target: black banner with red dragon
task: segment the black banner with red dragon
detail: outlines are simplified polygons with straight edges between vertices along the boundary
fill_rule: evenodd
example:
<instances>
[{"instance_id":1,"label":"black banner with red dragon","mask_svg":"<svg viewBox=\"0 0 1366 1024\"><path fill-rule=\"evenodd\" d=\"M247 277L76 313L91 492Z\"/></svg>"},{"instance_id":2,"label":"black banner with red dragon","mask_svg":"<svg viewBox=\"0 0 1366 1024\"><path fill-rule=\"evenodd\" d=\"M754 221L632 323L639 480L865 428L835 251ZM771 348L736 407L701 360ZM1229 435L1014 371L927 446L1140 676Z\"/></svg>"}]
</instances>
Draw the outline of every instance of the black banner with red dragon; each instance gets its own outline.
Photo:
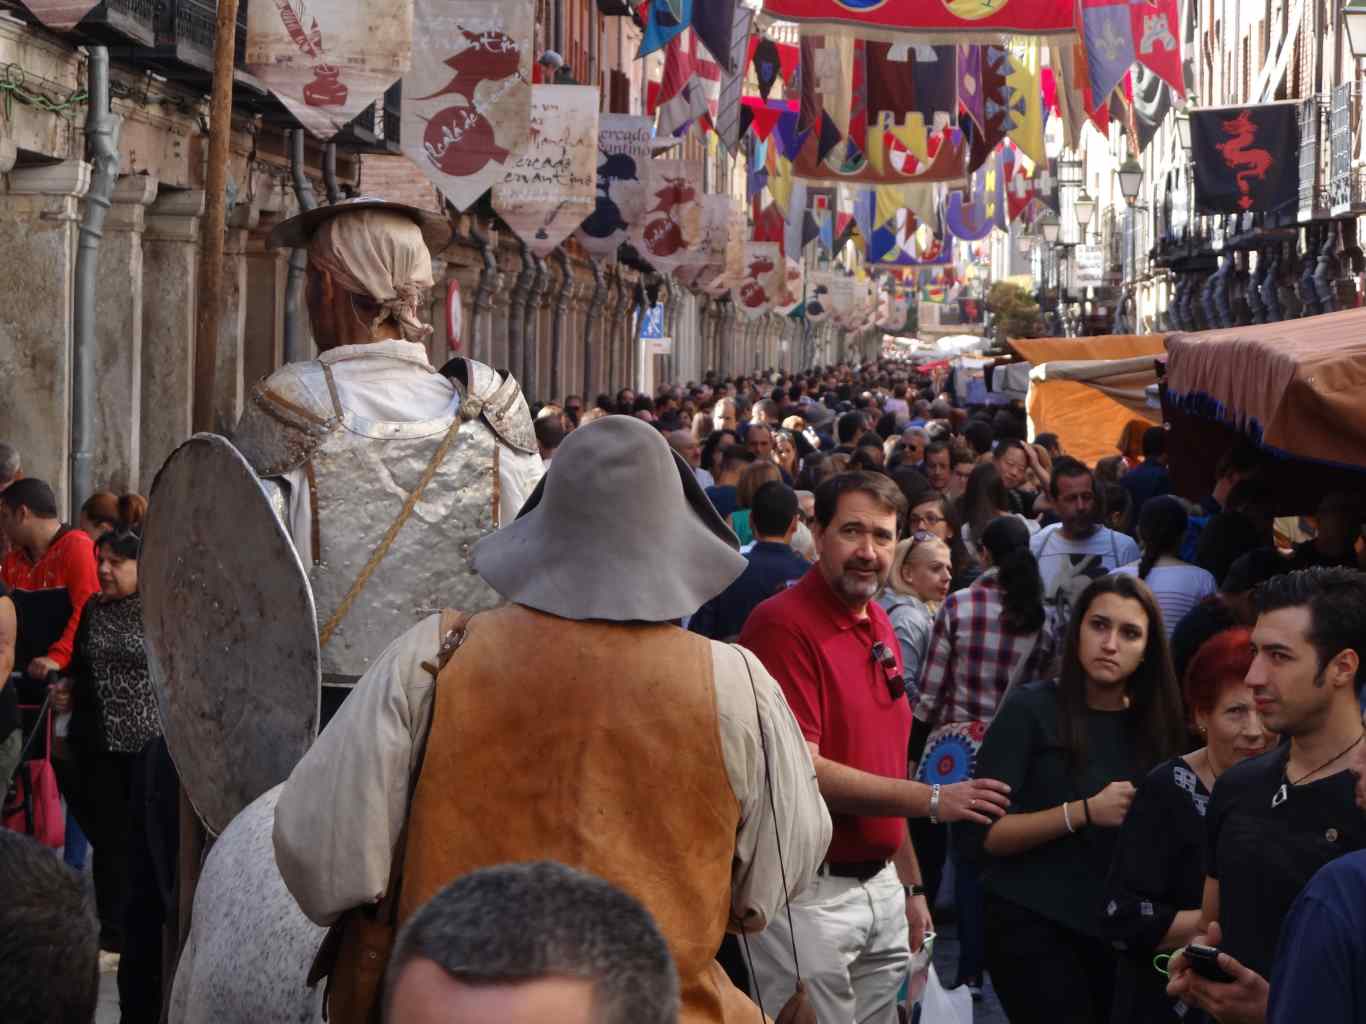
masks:
<instances>
[{"instance_id":1,"label":"black banner with red dragon","mask_svg":"<svg viewBox=\"0 0 1366 1024\"><path fill-rule=\"evenodd\" d=\"M1296 103L1286 102L1255 106L1198 109L1191 112L1191 137L1195 176L1196 210L1206 214L1288 214L1297 209L1299 178L1299 132Z\"/></svg>"}]
</instances>

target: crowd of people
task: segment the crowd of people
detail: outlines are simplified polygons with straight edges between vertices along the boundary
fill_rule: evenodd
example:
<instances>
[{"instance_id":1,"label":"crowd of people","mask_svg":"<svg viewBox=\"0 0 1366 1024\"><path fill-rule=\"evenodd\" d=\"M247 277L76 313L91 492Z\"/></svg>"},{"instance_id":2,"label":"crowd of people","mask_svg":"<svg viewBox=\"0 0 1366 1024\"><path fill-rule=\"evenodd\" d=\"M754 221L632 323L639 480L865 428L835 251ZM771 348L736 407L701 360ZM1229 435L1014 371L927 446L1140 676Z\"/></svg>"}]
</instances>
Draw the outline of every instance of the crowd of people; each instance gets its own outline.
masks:
<instances>
[{"instance_id":1,"label":"crowd of people","mask_svg":"<svg viewBox=\"0 0 1366 1024\"><path fill-rule=\"evenodd\" d=\"M745 648L777 683L831 819L809 883L758 931L723 943L717 955L733 981L771 1013L801 986L821 1022L896 1022L911 959L951 906L961 944L956 980L980 999L988 978L1012 1024L1360 1020L1366 1012L1366 759L1359 674L1366 638L1361 508L1345 493L1325 497L1304 540L1278 543L1272 494L1255 450L1229 450L1209 494L1193 502L1172 493L1164 427L1128 430L1115 455L1090 466L1064 452L1055 435L1031 432L1018 406L961 407L908 363L882 362L703 382L548 403L534 410L535 445L550 475L575 435L615 444L592 424L628 415L661 435L745 556L738 576L669 614L690 633ZM34 706L50 707L52 764L67 818L61 852L77 871L93 846L93 905L103 966L117 965L124 1022L157 1020L163 992L161 934L174 876L175 790L144 650L137 577L145 499L100 492L86 502L77 526L63 524L51 486L23 474L18 451L0 443L0 723L0 782L7 783L6 824L31 832L44 806L28 730ZM552 978L570 958L569 980L529 993L525 1006L564 1006L583 996L572 980L632 977L614 998L679 1000L678 980L647 912L598 881L549 863L511 874L476 873L441 891L411 920L389 972L388 1020L419 1020L422 1000L456 999L447 982L475 960L499 977ZM277 818L276 851L296 897L311 865L345 860L317 844L317 807L291 806L288 789ZM91 915L67 879L23 861L0 842L0 871L77 920ZM506 906L542 913L549 944L525 946L445 920L492 920ZM299 772L330 772L339 737L363 749L354 697ZM572 470L591 501L592 449L577 446ZM789 833L793 871L822 823ZM590 508L594 515L633 519L659 498L642 496L639 508ZM654 1004L621 1020L673 1020ZM580 964L573 946L591 931L595 952ZM79 970L89 957L74 946L58 951ZM315 920L336 914L321 894Z\"/></svg>"},{"instance_id":2,"label":"crowd of people","mask_svg":"<svg viewBox=\"0 0 1366 1024\"><path fill-rule=\"evenodd\" d=\"M811 749L835 833L820 879L794 905L791 926L781 921L727 961L733 975L772 998L788 984L794 947L821 1020L889 1020L899 977L938 899L958 916L960 983L979 997L988 974L1011 1021L1301 1020L1309 1005L1323 1009L1318 1019L1355 1019L1365 1005L1349 972L1364 965L1360 940L1347 937L1366 905L1327 907L1366 878L1366 806L1355 806L1352 785L1366 767L1357 669L1366 627L1366 576L1362 576L1361 507L1347 494L1330 494L1316 507L1310 536L1290 545L1275 535L1274 503L1255 450L1235 447L1220 460L1211 493L1194 502L1172 494L1165 427L1131 424L1112 455L1088 467L1043 432L1031 442L1019 407L959 408L906 365L886 364L721 381L598 398L588 413L577 396L539 411L561 432L610 412L634 415L663 431L741 540L749 565L740 578L686 621L691 631L750 647L779 682ZM875 778L909 778L937 787L979 777L1004 784L1009 812L947 827L906 792L861 787ZM1315 964L1296 949L1308 927L1334 950ZM1220 984L1183 949L1217 946ZM907 928L887 928L905 886Z\"/></svg>"}]
</instances>

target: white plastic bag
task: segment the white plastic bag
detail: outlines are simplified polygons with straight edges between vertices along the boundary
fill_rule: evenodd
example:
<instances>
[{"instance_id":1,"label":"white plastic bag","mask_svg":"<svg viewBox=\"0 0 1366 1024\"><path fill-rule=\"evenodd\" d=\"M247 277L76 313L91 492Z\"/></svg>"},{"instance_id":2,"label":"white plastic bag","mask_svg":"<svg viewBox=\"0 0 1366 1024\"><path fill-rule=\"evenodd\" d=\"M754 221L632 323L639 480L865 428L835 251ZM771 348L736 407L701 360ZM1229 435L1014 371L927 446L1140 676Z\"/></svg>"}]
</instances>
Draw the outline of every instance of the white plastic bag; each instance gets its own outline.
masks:
<instances>
[{"instance_id":1,"label":"white plastic bag","mask_svg":"<svg viewBox=\"0 0 1366 1024\"><path fill-rule=\"evenodd\" d=\"M974 1019L973 1002L968 986L963 985L949 991L941 985L934 967L930 965L927 982L921 1001L920 1024L973 1024Z\"/></svg>"}]
</instances>

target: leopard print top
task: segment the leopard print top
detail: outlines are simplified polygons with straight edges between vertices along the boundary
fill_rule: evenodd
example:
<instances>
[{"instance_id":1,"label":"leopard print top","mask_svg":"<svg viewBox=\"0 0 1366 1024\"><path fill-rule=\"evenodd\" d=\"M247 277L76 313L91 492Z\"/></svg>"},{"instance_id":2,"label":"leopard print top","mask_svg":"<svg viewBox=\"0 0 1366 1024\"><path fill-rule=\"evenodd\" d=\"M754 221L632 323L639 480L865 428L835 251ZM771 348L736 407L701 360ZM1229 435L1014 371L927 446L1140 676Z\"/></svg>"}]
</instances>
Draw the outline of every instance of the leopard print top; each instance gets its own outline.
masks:
<instances>
[{"instance_id":1,"label":"leopard print top","mask_svg":"<svg viewBox=\"0 0 1366 1024\"><path fill-rule=\"evenodd\" d=\"M106 600L97 595L85 604L75 643L75 657L85 675L98 704L101 747L114 752L137 752L150 740L162 733L156 697L151 684L143 643L141 595L135 594L125 598Z\"/></svg>"}]
</instances>

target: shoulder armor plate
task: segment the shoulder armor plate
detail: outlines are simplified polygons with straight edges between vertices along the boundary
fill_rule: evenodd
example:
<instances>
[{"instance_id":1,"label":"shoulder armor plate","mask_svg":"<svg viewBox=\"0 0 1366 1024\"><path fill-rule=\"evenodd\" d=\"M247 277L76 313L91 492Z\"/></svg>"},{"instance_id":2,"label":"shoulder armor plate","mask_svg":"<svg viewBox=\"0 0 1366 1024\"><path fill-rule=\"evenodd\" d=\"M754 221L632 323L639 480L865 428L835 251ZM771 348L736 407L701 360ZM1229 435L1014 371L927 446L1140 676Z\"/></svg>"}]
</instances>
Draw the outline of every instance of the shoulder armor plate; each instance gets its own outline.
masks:
<instances>
[{"instance_id":1,"label":"shoulder armor plate","mask_svg":"<svg viewBox=\"0 0 1366 1024\"><path fill-rule=\"evenodd\" d=\"M329 407L320 405L302 381L303 372L320 364L311 363L286 366L253 387L242 416L230 438L260 476L276 476L289 472L306 462L328 434L338 426L339 422Z\"/></svg>"},{"instance_id":2,"label":"shoulder armor plate","mask_svg":"<svg viewBox=\"0 0 1366 1024\"><path fill-rule=\"evenodd\" d=\"M468 397L478 403L479 414L487 425L505 445L528 454L539 453L529 407L518 383L510 374L502 378L488 365L466 358L462 384Z\"/></svg>"}]
</instances>

